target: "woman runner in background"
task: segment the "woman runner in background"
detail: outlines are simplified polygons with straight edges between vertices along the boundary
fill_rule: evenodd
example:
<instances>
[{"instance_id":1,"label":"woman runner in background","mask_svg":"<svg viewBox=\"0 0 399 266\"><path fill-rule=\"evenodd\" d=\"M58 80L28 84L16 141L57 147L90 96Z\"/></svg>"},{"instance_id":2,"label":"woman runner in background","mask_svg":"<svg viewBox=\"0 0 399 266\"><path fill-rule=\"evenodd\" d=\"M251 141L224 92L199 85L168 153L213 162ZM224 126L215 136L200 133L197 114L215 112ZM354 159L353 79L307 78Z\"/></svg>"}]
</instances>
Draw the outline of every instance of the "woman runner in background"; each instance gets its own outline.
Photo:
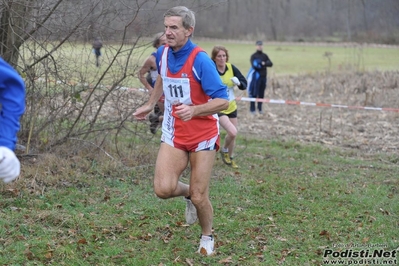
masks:
<instances>
[{"instance_id":1,"label":"woman runner in background","mask_svg":"<svg viewBox=\"0 0 399 266\"><path fill-rule=\"evenodd\" d=\"M215 46L212 51L211 56L212 60L215 62L217 70L224 84L228 87L229 107L225 110L218 113L220 125L225 129L227 133L221 151L222 161L233 168L240 168L233 159L234 155L234 151L237 133L238 131L237 127L238 123L237 114L237 104L235 99L234 90L236 86L241 90L247 90L247 80L238 69L233 64L229 63L228 64L229 56L227 49L222 46Z\"/></svg>"}]
</instances>

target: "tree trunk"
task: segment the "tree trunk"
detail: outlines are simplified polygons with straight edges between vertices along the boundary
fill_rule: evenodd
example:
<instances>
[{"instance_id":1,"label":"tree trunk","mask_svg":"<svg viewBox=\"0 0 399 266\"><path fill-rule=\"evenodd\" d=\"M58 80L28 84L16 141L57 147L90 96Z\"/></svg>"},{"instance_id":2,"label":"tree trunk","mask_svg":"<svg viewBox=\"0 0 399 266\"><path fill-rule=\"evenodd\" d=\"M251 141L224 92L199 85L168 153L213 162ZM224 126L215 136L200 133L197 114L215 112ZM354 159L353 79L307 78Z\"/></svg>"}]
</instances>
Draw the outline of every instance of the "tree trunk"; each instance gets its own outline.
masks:
<instances>
[{"instance_id":1,"label":"tree trunk","mask_svg":"<svg viewBox=\"0 0 399 266\"><path fill-rule=\"evenodd\" d=\"M19 55L19 49L24 42L24 37L26 33L26 27L29 21L27 18L32 9L34 0L30 1L17 0L17 1L9 0L11 1L4 1L2 5L3 6L1 15L0 34L0 53L4 60L6 61L15 68L17 68Z\"/></svg>"},{"instance_id":2,"label":"tree trunk","mask_svg":"<svg viewBox=\"0 0 399 266\"><path fill-rule=\"evenodd\" d=\"M351 27L351 21L350 23L351 15L351 4L350 0L348 0L347 18L346 20L347 28L347 35L348 41L351 41L352 40Z\"/></svg>"}]
</instances>

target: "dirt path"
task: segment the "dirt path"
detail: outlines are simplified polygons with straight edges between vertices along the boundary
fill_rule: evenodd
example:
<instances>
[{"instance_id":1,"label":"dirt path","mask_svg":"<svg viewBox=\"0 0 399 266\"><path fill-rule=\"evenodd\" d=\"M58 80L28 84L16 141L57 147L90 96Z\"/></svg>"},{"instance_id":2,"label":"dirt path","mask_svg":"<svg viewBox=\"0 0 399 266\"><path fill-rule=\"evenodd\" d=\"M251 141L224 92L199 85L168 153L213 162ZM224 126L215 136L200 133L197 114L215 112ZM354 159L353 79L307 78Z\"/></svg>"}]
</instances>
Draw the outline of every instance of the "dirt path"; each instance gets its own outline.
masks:
<instances>
[{"instance_id":1,"label":"dirt path","mask_svg":"<svg viewBox=\"0 0 399 266\"><path fill-rule=\"evenodd\" d=\"M239 102L239 129L241 134L263 136L267 139L279 138L284 139L293 139L303 142L317 142L326 145L355 149L367 153L385 152L390 153L397 153L399 146L399 112L390 111L356 110L344 108L315 107L309 106L264 103L264 115L253 116L249 112L249 102ZM265 98L274 99L293 100L305 102L320 102L330 104L339 104L351 106L364 106L390 108L399 108L399 72L389 72L381 73L377 72L365 74L339 74L280 78L269 82Z\"/></svg>"}]
</instances>

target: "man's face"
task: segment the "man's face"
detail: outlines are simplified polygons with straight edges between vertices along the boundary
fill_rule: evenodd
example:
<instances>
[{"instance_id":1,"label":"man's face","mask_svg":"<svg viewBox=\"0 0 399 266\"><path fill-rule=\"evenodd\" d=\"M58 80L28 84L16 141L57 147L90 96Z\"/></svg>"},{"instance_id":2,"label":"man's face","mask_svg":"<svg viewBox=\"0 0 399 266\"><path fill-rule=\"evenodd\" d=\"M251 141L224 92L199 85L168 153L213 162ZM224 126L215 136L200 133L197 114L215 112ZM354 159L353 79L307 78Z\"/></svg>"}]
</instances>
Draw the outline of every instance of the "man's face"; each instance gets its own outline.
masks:
<instances>
[{"instance_id":1,"label":"man's face","mask_svg":"<svg viewBox=\"0 0 399 266\"><path fill-rule=\"evenodd\" d=\"M184 46L192 32L193 32L193 28L192 27L189 29L185 29L182 24L182 17L173 16L171 17L165 17L164 19L165 31L166 41L169 46L175 51L177 51Z\"/></svg>"},{"instance_id":2,"label":"man's face","mask_svg":"<svg viewBox=\"0 0 399 266\"><path fill-rule=\"evenodd\" d=\"M256 45L256 48L258 51L262 51L263 47L262 45Z\"/></svg>"}]
</instances>

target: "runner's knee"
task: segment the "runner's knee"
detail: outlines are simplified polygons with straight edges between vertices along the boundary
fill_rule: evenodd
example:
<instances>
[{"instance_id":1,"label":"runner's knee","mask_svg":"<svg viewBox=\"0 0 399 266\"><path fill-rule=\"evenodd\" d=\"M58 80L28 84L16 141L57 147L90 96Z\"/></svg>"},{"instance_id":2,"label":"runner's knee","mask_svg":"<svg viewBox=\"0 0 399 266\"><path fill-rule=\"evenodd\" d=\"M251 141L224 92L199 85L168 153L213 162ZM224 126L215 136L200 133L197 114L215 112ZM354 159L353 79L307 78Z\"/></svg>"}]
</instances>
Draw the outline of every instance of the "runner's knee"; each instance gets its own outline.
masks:
<instances>
[{"instance_id":1,"label":"runner's knee","mask_svg":"<svg viewBox=\"0 0 399 266\"><path fill-rule=\"evenodd\" d=\"M159 198L166 199L170 198L172 194L170 190L163 188L154 186L154 191L155 193Z\"/></svg>"},{"instance_id":2,"label":"runner's knee","mask_svg":"<svg viewBox=\"0 0 399 266\"><path fill-rule=\"evenodd\" d=\"M156 195L160 198L165 199L167 199L171 197L172 194L173 196L173 191L175 191L176 187L177 186L172 187L171 185L159 184L161 183L154 182L154 191Z\"/></svg>"},{"instance_id":3,"label":"runner's knee","mask_svg":"<svg viewBox=\"0 0 399 266\"><path fill-rule=\"evenodd\" d=\"M208 193L203 193L196 191L198 192L192 191L190 191L190 198L194 205L200 205L206 201L207 199L208 201Z\"/></svg>"}]
</instances>

